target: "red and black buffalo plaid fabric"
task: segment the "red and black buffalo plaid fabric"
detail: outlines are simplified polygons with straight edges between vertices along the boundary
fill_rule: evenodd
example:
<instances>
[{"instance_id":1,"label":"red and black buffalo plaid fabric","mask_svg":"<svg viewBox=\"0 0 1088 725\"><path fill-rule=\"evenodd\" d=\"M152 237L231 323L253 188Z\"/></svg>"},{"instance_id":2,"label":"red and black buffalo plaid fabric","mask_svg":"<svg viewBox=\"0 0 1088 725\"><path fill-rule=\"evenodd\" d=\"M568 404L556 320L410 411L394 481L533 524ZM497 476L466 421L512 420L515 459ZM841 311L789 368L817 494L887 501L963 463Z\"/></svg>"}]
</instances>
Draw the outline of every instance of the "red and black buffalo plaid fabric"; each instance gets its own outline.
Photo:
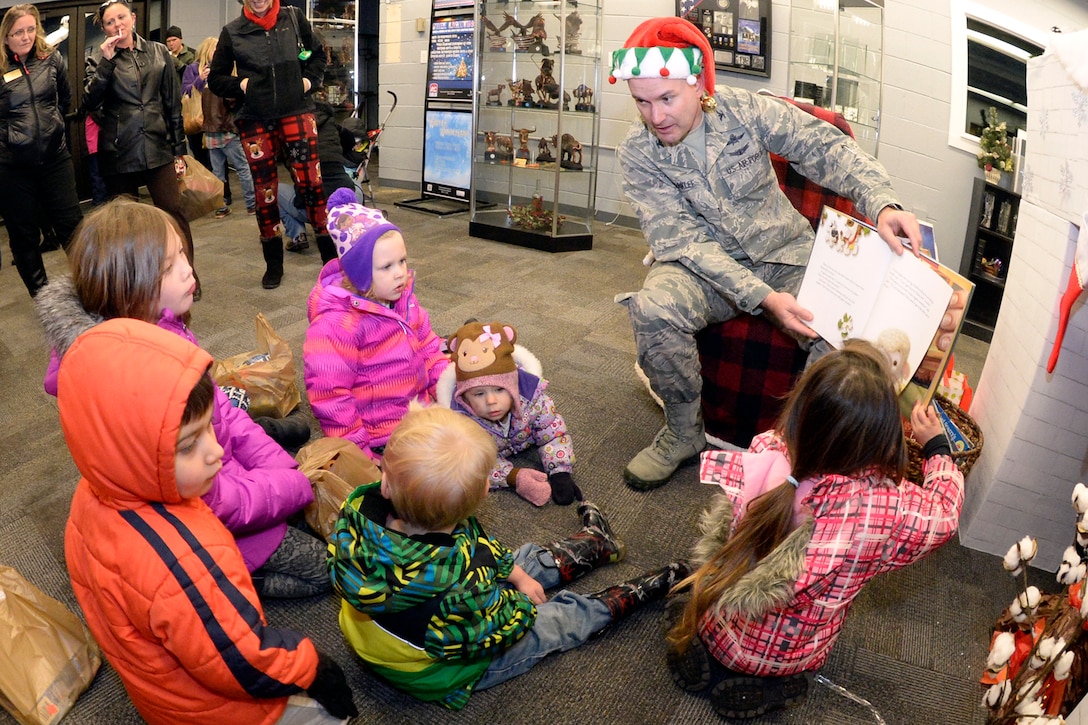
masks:
<instances>
[{"instance_id":1,"label":"red and black buffalo plaid fabric","mask_svg":"<svg viewBox=\"0 0 1088 725\"><path fill-rule=\"evenodd\" d=\"M703 377L702 409L707 433L746 449L754 436L773 427L792 384L803 368L808 353L799 348L795 340L775 327L763 317L742 314L732 320L707 327L697 337ZM825 189L802 176L783 158L772 154L772 162L783 190L793 205L817 228L823 206L827 205L863 220L851 201ZM802 109L834 125L853 138L852 129L842 115L820 107L785 99Z\"/></svg>"}]
</instances>

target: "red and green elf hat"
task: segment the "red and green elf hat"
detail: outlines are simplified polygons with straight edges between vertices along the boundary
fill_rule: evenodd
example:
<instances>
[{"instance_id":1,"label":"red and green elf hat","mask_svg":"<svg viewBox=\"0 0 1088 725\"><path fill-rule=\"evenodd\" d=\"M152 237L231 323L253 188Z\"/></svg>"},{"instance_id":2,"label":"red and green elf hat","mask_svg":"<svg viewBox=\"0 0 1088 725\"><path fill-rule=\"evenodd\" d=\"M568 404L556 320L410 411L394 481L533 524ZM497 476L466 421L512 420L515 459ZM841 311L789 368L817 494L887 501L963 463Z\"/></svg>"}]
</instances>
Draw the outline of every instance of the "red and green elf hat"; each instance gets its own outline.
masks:
<instances>
[{"instance_id":1,"label":"red and green elf hat","mask_svg":"<svg viewBox=\"0 0 1088 725\"><path fill-rule=\"evenodd\" d=\"M677 17L663 17L646 20L636 28L626 42L623 49L613 51L611 72L608 81L613 84L618 80L629 80L633 78L655 78L685 79L689 85L695 85L701 74L707 94L714 95L714 68L713 57L709 42L704 33L687 20Z\"/></svg>"}]
</instances>

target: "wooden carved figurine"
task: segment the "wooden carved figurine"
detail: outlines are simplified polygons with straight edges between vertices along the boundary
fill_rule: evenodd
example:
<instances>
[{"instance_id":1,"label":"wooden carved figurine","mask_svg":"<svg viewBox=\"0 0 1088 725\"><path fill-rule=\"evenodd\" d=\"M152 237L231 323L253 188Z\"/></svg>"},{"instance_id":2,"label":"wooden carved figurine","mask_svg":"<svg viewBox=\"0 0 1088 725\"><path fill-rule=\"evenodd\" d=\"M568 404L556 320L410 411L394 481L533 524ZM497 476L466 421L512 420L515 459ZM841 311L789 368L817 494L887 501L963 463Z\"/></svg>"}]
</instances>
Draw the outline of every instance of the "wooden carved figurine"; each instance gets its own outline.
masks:
<instances>
[{"instance_id":1,"label":"wooden carved figurine","mask_svg":"<svg viewBox=\"0 0 1088 725\"><path fill-rule=\"evenodd\" d=\"M502 106L502 92L507 87L503 84L499 84L491 89L487 90L486 95L486 105L491 106Z\"/></svg>"},{"instance_id":2,"label":"wooden carved figurine","mask_svg":"<svg viewBox=\"0 0 1088 725\"><path fill-rule=\"evenodd\" d=\"M542 108L557 108L560 91L559 85L553 76L554 66L554 60L550 58L544 58L540 65L541 72L534 81L537 103Z\"/></svg>"},{"instance_id":3,"label":"wooden carved figurine","mask_svg":"<svg viewBox=\"0 0 1088 725\"><path fill-rule=\"evenodd\" d=\"M521 159L530 160L531 156L528 146L528 141L531 133L535 132L536 127L531 128L511 129L518 135L519 147L516 152L516 158Z\"/></svg>"},{"instance_id":4,"label":"wooden carved figurine","mask_svg":"<svg viewBox=\"0 0 1088 725\"><path fill-rule=\"evenodd\" d=\"M541 136L538 142L538 152L536 158L536 163L551 163L555 162L555 158L551 150L548 137Z\"/></svg>"},{"instance_id":5,"label":"wooden carved figurine","mask_svg":"<svg viewBox=\"0 0 1088 725\"><path fill-rule=\"evenodd\" d=\"M582 170L582 145L575 137L570 134L564 133L558 144L560 151L560 166L565 169L572 170Z\"/></svg>"},{"instance_id":6,"label":"wooden carved figurine","mask_svg":"<svg viewBox=\"0 0 1088 725\"><path fill-rule=\"evenodd\" d=\"M573 95L578 101L574 107L576 111L582 111L591 112L595 111L595 106L593 103L593 89L582 83L573 90Z\"/></svg>"}]
</instances>

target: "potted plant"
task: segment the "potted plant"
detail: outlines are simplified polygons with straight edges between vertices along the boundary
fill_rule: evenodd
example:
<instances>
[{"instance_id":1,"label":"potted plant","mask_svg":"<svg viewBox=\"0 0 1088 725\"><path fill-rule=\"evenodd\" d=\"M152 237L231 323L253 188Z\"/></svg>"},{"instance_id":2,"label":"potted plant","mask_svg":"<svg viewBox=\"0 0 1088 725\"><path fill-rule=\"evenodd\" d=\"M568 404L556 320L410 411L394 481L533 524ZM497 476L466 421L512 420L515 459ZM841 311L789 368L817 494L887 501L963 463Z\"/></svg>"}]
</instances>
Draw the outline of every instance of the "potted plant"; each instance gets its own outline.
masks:
<instances>
[{"instance_id":1,"label":"potted plant","mask_svg":"<svg viewBox=\"0 0 1088 725\"><path fill-rule=\"evenodd\" d=\"M995 107L989 107L987 114L987 126L983 130L979 142L978 165L985 170L987 182L998 183L1002 172L1012 172L1014 168L1011 149L1008 143L1006 122L998 120L997 112Z\"/></svg>"}]
</instances>

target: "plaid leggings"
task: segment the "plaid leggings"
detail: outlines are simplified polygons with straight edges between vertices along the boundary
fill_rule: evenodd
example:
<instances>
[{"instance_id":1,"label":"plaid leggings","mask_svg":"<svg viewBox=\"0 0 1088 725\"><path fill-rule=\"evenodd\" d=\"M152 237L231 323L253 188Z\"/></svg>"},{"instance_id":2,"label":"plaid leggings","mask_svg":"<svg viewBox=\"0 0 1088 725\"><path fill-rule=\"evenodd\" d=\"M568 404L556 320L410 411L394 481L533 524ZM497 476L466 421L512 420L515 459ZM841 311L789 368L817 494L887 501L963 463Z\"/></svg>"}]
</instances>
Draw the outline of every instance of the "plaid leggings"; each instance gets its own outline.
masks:
<instances>
[{"instance_id":1,"label":"plaid leggings","mask_svg":"<svg viewBox=\"0 0 1088 725\"><path fill-rule=\"evenodd\" d=\"M237 124L252 177L256 195L256 215L261 237L267 239L277 235L276 227L281 221L277 202L278 178L277 161L281 156L291 173L316 233L326 234L326 197L322 185L318 154L316 121L313 113L305 113L272 120L237 119Z\"/></svg>"}]
</instances>

